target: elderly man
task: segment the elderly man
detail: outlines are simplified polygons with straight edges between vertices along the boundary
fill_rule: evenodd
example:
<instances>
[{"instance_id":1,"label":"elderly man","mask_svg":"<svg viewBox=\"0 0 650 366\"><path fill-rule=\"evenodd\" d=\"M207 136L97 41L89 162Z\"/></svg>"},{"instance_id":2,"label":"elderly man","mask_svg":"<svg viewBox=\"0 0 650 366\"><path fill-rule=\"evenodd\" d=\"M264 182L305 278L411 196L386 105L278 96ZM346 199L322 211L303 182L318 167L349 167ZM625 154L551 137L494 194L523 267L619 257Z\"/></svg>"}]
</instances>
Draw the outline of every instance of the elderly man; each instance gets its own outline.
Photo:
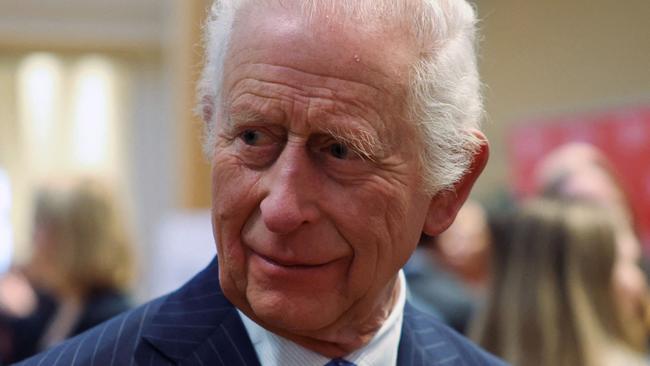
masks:
<instances>
[{"instance_id":1,"label":"elderly man","mask_svg":"<svg viewBox=\"0 0 650 366\"><path fill-rule=\"evenodd\" d=\"M465 0L226 0L214 5L206 26L207 56L201 86L201 110L207 126L206 150L212 162L213 196L213 227L219 258L181 289L112 320L30 361L26 364L168 365L495 365L502 364L435 320L414 310L405 300L405 283L400 270L412 253L422 233L435 236L449 226L487 161L488 149L484 136L476 130L481 111L473 44L474 14Z\"/></svg>"}]
</instances>

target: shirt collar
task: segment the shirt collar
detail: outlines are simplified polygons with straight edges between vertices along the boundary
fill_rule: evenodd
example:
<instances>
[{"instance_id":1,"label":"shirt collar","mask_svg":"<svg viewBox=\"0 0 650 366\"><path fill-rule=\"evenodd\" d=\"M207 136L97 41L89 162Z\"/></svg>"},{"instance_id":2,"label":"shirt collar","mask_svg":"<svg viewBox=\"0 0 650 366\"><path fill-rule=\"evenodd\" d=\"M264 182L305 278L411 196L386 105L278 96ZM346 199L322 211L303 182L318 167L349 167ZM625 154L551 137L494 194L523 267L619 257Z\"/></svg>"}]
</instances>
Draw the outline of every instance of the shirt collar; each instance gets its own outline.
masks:
<instances>
[{"instance_id":1,"label":"shirt collar","mask_svg":"<svg viewBox=\"0 0 650 366\"><path fill-rule=\"evenodd\" d=\"M399 291L397 300L390 314L379 330L368 344L343 358L351 362L359 366L392 366L396 364L403 319L404 308L406 300L406 284L403 273L400 269L398 276ZM266 366L297 365L324 365L329 362L329 358L307 349L287 339L277 335L263 328L238 310L261 364Z\"/></svg>"}]
</instances>

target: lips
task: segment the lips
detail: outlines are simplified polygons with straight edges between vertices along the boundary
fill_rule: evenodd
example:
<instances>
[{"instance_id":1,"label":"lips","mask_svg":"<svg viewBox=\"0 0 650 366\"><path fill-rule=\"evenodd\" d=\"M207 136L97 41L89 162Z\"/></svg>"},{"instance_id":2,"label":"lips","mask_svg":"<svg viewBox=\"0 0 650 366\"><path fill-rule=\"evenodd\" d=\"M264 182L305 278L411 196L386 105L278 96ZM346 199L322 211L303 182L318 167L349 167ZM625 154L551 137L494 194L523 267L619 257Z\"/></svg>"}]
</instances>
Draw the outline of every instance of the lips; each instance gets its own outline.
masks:
<instances>
[{"instance_id":1,"label":"lips","mask_svg":"<svg viewBox=\"0 0 650 366\"><path fill-rule=\"evenodd\" d=\"M276 266L294 269L309 269L321 267L326 266L334 261L327 261L319 263L310 263L307 261L298 261L267 256L254 251L252 252L267 262Z\"/></svg>"}]
</instances>

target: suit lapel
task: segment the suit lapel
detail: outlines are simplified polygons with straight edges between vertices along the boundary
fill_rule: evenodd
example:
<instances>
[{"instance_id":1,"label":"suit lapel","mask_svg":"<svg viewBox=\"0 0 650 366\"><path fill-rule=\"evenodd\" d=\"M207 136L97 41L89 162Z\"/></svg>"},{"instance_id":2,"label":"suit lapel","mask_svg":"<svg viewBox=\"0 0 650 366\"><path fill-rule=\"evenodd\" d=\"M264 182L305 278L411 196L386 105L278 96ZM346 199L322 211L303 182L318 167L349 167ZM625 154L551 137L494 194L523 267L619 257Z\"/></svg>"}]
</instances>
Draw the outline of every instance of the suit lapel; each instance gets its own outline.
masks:
<instances>
[{"instance_id":1,"label":"suit lapel","mask_svg":"<svg viewBox=\"0 0 650 366\"><path fill-rule=\"evenodd\" d=\"M439 328L441 325L431 318L431 316L422 313L414 308L407 302L405 307L401 338L399 344L397 366L426 366L442 364L447 365L455 365L460 359L459 355L455 349L440 332Z\"/></svg>"},{"instance_id":2,"label":"suit lapel","mask_svg":"<svg viewBox=\"0 0 650 366\"><path fill-rule=\"evenodd\" d=\"M194 351L193 357L203 361L198 364L231 366L232 365L251 366L260 366L253 346L238 313L235 310L226 316L217 330L212 334L210 338Z\"/></svg>"},{"instance_id":3,"label":"suit lapel","mask_svg":"<svg viewBox=\"0 0 650 366\"><path fill-rule=\"evenodd\" d=\"M151 346L175 364L235 365L259 366L259 364L253 347L241 320L235 308L222 294L218 279L218 267L216 257L209 266L178 290L168 296L149 323L144 326L142 337L145 341L140 343L139 348ZM142 348L135 352L139 364L147 365L152 356Z\"/></svg>"}]
</instances>

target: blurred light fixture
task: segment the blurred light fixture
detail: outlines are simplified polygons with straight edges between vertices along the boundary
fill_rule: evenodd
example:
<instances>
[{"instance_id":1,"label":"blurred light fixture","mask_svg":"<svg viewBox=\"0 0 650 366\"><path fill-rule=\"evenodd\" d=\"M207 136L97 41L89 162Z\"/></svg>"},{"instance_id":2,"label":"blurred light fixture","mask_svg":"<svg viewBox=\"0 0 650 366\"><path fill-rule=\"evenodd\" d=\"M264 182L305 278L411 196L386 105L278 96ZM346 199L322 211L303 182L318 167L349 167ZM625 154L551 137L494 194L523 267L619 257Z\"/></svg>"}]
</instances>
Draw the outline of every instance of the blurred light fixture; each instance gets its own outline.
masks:
<instances>
[{"instance_id":1,"label":"blurred light fixture","mask_svg":"<svg viewBox=\"0 0 650 366\"><path fill-rule=\"evenodd\" d=\"M115 73L111 64L108 60L98 56L89 56L79 61L73 75L73 97L72 101L73 113L73 164L82 168L99 168L108 164L113 128L115 124L114 118L115 102L114 82Z\"/></svg>"},{"instance_id":2,"label":"blurred light fixture","mask_svg":"<svg viewBox=\"0 0 650 366\"><path fill-rule=\"evenodd\" d=\"M21 126L23 130L23 136L28 139L27 143L33 154L48 156L52 142L52 137L58 117L58 109L61 104L62 67L58 58L51 54L45 53L34 53L24 58L18 69L19 111Z\"/></svg>"}]
</instances>

